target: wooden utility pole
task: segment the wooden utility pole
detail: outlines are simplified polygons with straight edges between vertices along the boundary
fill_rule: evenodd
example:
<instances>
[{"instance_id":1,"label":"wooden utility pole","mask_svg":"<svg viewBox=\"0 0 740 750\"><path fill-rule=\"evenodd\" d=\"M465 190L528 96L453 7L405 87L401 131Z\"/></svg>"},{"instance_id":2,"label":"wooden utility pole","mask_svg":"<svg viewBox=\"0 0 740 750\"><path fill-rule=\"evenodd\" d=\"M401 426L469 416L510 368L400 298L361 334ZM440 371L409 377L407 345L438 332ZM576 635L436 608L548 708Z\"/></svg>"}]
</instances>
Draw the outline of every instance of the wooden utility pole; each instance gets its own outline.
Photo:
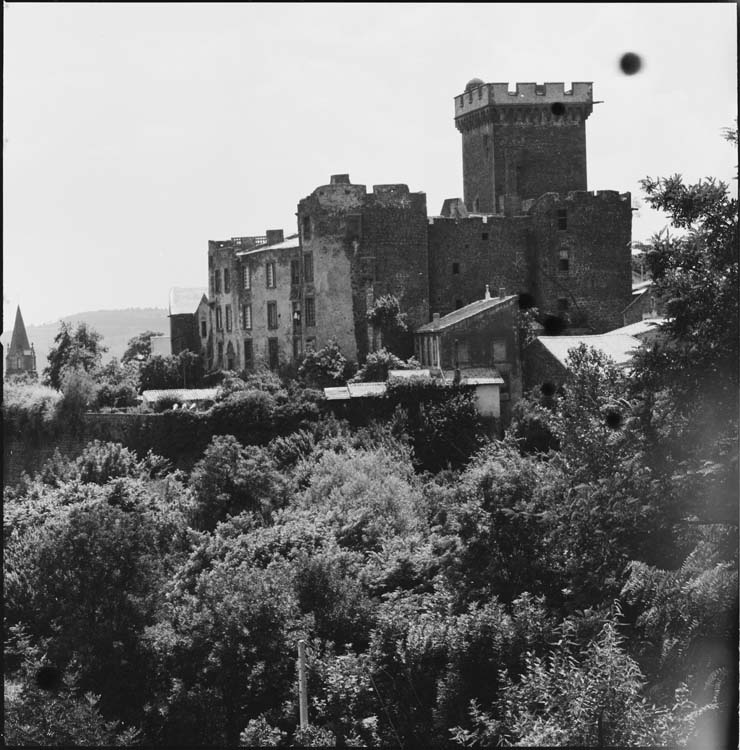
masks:
<instances>
[{"instance_id":1,"label":"wooden utility pole","mask_svg":"<svg viewBox=\"0 0 740 750\"><path fill-rule=\"evenodd\" d=\"M298 645L298 659L299 703L300 729L304 730L308 728L307 684L306 675L306 661L305 640L299 640Z\"/></svg>"}]
</instances>

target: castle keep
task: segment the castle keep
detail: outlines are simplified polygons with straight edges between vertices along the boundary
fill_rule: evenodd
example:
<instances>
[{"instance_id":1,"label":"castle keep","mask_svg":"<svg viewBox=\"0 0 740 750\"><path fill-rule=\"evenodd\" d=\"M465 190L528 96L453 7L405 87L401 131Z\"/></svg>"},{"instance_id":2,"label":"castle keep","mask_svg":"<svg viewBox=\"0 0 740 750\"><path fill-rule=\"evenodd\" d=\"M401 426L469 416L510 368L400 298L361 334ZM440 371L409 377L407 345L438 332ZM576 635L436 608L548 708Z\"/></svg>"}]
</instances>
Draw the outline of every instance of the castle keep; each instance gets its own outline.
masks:
<instances>
[{"instance_id":1,"label":"castle keep","mask_svg":"<svg viewBox=\"0 0 740 750\"><path fill-rule=\"evenodd\" d=\"M262 363L273 368L298 361L308 348L321 348L331 339L337 341L346 357L360 361L382 342L367 321L367 313L379 296L394 294L414 331L431 322L435 313L443 316L482 299L486 285L501 297L516 295L521 307L536 306L544 317L559 321L562 327L599 333L622 325L622 313L631 300L631 194L605 190L588 192L585 124L593 108L592 83L579 82L566 92L563 83L518 83L513 91L507 83L486 83L474 78L454 100L454 122L462 137L463 197L445 200L440 216L428 216L425 193L411 191L403 184L367 186L351 183L348 175L336 175L297 204L297 233L285 239L281 230L270 230L263 236L209 242L209 314L199 307L198 330L205 341L209 368L249 369Z\"/></svg>"}]
</instances>

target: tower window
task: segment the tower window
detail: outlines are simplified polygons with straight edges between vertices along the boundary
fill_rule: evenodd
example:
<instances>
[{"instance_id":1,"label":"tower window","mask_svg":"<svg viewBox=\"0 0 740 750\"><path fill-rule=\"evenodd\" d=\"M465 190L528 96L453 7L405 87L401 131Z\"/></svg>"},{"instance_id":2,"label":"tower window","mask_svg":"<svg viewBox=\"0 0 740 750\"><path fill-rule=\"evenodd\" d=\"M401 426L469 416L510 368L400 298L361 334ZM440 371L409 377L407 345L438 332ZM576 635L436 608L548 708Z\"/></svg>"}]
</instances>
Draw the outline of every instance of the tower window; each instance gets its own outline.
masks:
<instances>
[{"instance_id":1,"label":"tower window","mask_svg":"<svg viewBox=\"0 0 740 750\"><path fill-rule=\"evenodd\" d=\"M314 280L313 253L306 253L303 255L304 267L304 278L307 283L312 283Z\"/></svg>"},{"instance_id":2,"label":"tower window","mask_svg":"<svg viewBox=\"0 0 740 750\"><path fill-rule=\"evenodd\" d=\"M460 265L458 262L454 262L453 264L452 262L452 274L457 275L460 273Z\"/></svg>"},{"instance_id":3,"label":"tower window","mask_svg":"<svg viewBox=\"0 0 740 750\"><path fill-rule=\"evenodd\" d=\"M557 220L558 230L567 230L567 209L557 209Z\"/></svg>"},{"instance_id":4,"label":"tower window","mask_svg":"<svg viewBox=\"0 0 740 750\"><path fill-rule=\"evenodd\" d=\"M226 305L225 308L226 330L231 332L232 328L232 309L231 305Z\"/></svg>"},{"instance_id":5,"label":"tower window","mask_svg":"<svg viewBox=\"0 0 740 750\"><path fill-rule=\"evenodd\" d=\"M219 305L216 309L216 328L219 332L223 329L222 316L222 309Z\"/></svg>"},{"instance_id":6,"label":"tower window","mask_svg":"<svg viewBox=\"0 0 740 750\"><path fill-rule=\"evenodd\" d=\"M278 329L278 323L277 302L272 301L267 303L267 323L268 329Z\"/></svg>"},{"instance_id":7,"label":"tower window","mask_svg":"<svg viewBox=\"0 0 740 750\"><path fill-rule=\"evenodd\" d=\"M242 307L242 328L249 331L252 327L252 308L251 304L244 304Z\"/></svg>"},{"instance_id":8,"label":"tower window","mask_svg":"<svg viewBox=\"0 0 740 750\"><path fill-rule=\"evenodd\" d=\"M558 270L561 272L569 272L569 251L565 248L561 248L559 251Z\"/></svg>"},{"instance_id":9,"label":"tower window","mask_svg":"<svg viewBox=\"0 0 740 750\"><path fill-rule=\"evenodd\" d=\"M307 327L312 327L316 325L315 299L311 297L306 297L304 302L305 306L305 323Z\"/></svg>"},{"instance_id":10,"label":"tower window","mask_svg":"<svg viewBox=\"0 0 740 750\"><path fill-rule=\"evenodd\" d=\"M230 293L230 273L228 268L225 268L223 272L224 274L224 291L226 294Z\"/></svg>"},{"instance_id":11,"label":"tower window","mask_svg":"<svg viewBox=\"0 0 740 750\"><path fill-rule=\"evenodd\" d=\"M214 291L217 295L221 293L221 273L219 269L214 270Z\"/></svg>"},{"instance_id":12,"label":"tower window","mask_svg":"<svg viewBox=\"0 0 740 750\"><path fill-rule=\"evenodd\" d=\"M306 241L311 239L311 221L310 216L304 216L302 219L303 240Z\"/></svg>"}]
</instances>

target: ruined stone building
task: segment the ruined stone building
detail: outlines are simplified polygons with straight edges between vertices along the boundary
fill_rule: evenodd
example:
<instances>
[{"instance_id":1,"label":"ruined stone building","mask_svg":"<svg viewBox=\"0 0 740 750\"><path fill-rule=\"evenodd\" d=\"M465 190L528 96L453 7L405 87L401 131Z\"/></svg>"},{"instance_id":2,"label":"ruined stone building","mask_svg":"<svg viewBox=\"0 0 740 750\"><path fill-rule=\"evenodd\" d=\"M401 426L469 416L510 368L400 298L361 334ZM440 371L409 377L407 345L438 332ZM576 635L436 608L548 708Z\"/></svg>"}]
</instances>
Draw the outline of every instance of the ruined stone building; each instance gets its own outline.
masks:
<instances>
[{"instance_id":1,"label":"ruined stone building","mask_svg":"<svg viewBox=\"0 0 740 750\"><path fill-rule=\"evenodd\" d=\"M35 349L29 342L25 326L19 306L18 305L10 345L7 352L5 372L6 376L27 374L32 377L37 377Z\"/></svg>"},{"instance_id":2,"label":"ruined stone building","mask_svg":"<svg viewBox=\"0 0 740 750\"><path fill-rule=\"evenodd\" d=\"M593 109L592 83L576 83L566 92L562 83L518 83L511 92L507 83L486 83L474 78L454 100L454 122L462 137L464 199L445 200L440 216L428 216L425 195L402 184L367 186L351 183L348 175L336 175L297 204L297 234L285 238L281 229L269 231L263 236L208 242L209 286L206 336L209 368L249 369L261 363L273 367L297 362L309 347L322 348L330 339L336 340L347 358L360 361L379 344L378 334L367 321L367 313L379 296L396 295L411 327L429 333L434 314L445 316L483 298L486 285L501 298L515 297L520 306L536 306L543 315L564 321L566 326L597 334L623 324L622 312L631 301L631 208L629 192L588 191L585 124ZM467 351L480 352L484 361L469 361L471 367L494 366L494 353L504 351L494 343L468 346Z\"/></svg>"}]
</instances>

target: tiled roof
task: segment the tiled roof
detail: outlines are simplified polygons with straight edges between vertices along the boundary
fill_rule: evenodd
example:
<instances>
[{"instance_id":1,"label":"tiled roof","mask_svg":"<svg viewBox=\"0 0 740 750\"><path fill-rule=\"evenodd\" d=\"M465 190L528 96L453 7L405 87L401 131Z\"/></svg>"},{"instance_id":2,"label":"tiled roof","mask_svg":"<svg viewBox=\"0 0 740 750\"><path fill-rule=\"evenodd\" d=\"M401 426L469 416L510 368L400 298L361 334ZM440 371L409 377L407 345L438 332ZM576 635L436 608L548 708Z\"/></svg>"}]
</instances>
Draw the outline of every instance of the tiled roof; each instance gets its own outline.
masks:
<instances>
[{"instance_id":1,"label":"tiled roof","mask_svg":"<svg viewBox=\"0 0 740 750\"><path fill-rule=\"evenodd\" d=\"M464 320L475 316L496 307L505 305L513 300L517 299L517 295L510 295L503 297L492 297L488 299L478 300L424 325L416 329L416 333L428 333L438 331L458 323Z\"/></svg>"},{"instance_id":2,"label":"tiled roof","mask_svg":"<svg viewBox=\"0 0 740 750\"><path fill-rule=\"evenodd\" d=\"M469 385L504 384L504 380L495 368L460 368L461 380L460 385ZM444 370L443 375L446 382L450 383L454 380L455 370Z\"/></svg>"},{"instance_id":3,"label":"tiled roof","mask_svg":"<svg viewBox=\"0 0 740 750\"><path fill-rule=\"evenodd\" d=\"M348 383L347 388L351 398L359 398L369 396L383 395L386 390L386 382L381 383Z\"/></svg>"},{"instance_id":4,"label":"tiled roof","mask_svg":"<svg viewBox=\"0 0 740 750\"><path fill-rule=\"evenodd\" d=\"M190 314L195 314L203 296L207 296L207 288L203 287L198 287L194 288L173 288L170 290L169 305L169 315Z\"/></svg>"},{"instance_id":5,"label":"tiled roof","mask_svg":"<svg viewBox=\"0 0 740 750\"><path fill-rule=\"evenodd\" d=\"M573 336L540 336L536 339L565 367L569 350L578 347L581 343L591 346L609 356L617 365L622 366L629 363L633 354L633 350L640 346L641 342L635 337L622 333L606 333L608 334Z\"/></svg>"},{"instance_id":6,"label":"tiled roof","mask_svg":"<svg viewBox=\"0 0 740 750\"><path fill-rule=\"evenodd\" d=\"M655 318L645 319L617 329L608 332L604 335L624 334L636 337L640 337L647 333L657 332L660 325L666 322L665 318L659 317Z\"/></svg>"},{"instance_id":7,"label":"tiled roof","mask_svg":"<svg viewBox=\"0 0 740 750\"><path fill-rule=\"evenodd\" d=\"M176 399L180 401L198 401L215 400L218 388L209 388L207 389L172 389L146 390L142 392L142 396L145 401L154 402L169 398Z\"/></svg>"},{"instance_id":8,"label":"tiled roof","mask_svg":"<svg viewBox=\"0 0 740 750\"><path fill-rule=\"evenodd\" d=\"M263 245L252 249L235 252L238 257L259 253L267 250L272 251L278 251L300 248L300 241L299 236L296 234L289 237L282 242L269 245Z\"/></svg>"},{"instance_id":9,"label":"tiled roof","mask_svg":"<svg viewBox=\"0 0 740 750\"><path fill-rule=\"evenodd\" d=\"M416 378L427 378L431 377L431 373L429 369L410 369L406 370L388 370L388 377L391 378L411 379Z\"/></svg>"},{"instance_id":10,"label":"tiled roof","mask_svg":"<svg viewBox=\"0 0 740 750\"><path fill-rule=\"evenodd\" d=\"M349 383L345 386L324 388L324 395L326 400L344 400L352 398L358 398L382 395L386 392L387 384L383 382L375 383Z\"/></svg>"}]
</instances>

